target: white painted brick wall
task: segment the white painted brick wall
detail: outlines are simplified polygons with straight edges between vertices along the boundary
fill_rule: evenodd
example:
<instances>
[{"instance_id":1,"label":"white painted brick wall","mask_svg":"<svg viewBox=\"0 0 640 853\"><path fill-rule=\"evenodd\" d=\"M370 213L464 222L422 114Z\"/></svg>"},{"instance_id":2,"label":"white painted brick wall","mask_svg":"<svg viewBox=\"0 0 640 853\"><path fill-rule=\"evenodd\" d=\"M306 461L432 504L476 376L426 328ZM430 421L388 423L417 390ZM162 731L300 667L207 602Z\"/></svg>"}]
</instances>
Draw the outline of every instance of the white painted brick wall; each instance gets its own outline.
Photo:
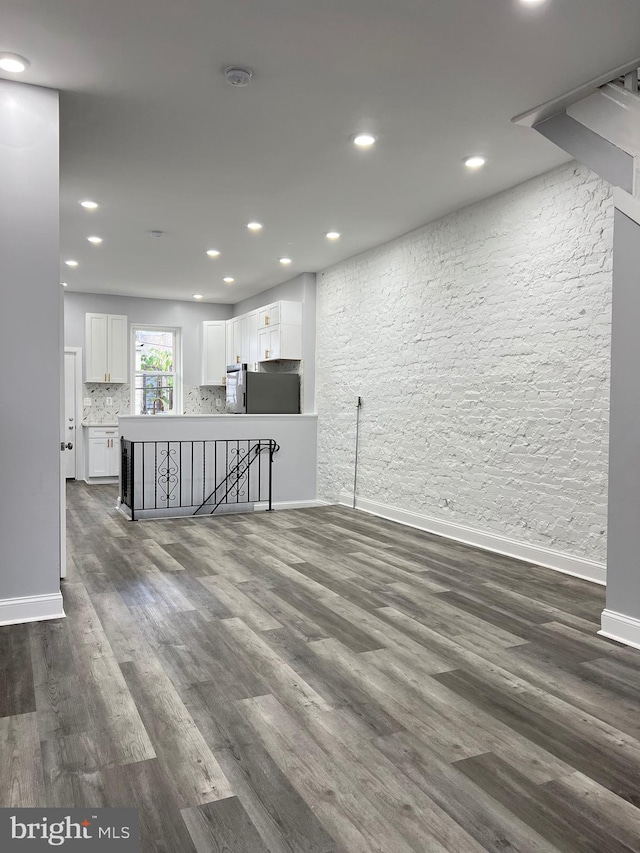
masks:
<instances>
[{"instance_id":1,"label":"white painted brick wall","mask_svg":"<svg viewBox=\"0 0 640 853\"><path fill-rule=\"evenodd\" d=\"M318 274L317 392L319 420L319 496L331 500L352 487L356 396L363 395L358 496L599 562L605 560L612 235L613 209L608 186L586 168L572 163Z\"/></svg>"}]
</instances>

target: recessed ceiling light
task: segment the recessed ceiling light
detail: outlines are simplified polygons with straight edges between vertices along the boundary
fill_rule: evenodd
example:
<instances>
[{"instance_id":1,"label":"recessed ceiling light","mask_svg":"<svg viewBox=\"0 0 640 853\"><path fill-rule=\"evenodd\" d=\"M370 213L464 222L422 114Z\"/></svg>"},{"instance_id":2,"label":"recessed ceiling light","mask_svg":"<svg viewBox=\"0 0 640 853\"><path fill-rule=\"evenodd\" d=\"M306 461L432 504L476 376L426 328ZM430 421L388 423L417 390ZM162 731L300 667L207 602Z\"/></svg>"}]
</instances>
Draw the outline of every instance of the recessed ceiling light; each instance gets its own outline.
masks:
<instances>
[{"instance_id":1,"label":"recessed ceiling light","mask_svg":"<svg viewBox=\"0 0 640 853\"><path fill-rule=\"evenodd\" d=\"M78 262L75 260L71 260L71 259L65 261L65 264L70 267L76 267L78 266Z\"/></svg>"},{"instance_id":2,"label":"recessed ceiling light","mask_svg":"<svg viewBox=\"0 0 640 853\"><path fill-rule=\"evenodd\" d=\"M292 263L292 259L287 257L283 257L279 259L279 262L283 265L289 265Z\"/></svg>"},{"instance_id":3,"label":"recessed ceiling light","mask_svg":"<svg viewBox=\"0 0 640 853\"><path fill-rule=\"evenodd\" d=\"M224 276L223 280L225 283L230 284L234 282L236 280L232 277L229 276L225 277Z\"/></svg>"},{"instance_id":4,"label":"recessed ceiling light","mask_svg":"<svg viewBox=\"0 0 640 853\"><path fill-rule=\"evenodd\" d=\"M193 298L197 300L199 300L203 298L203 295L201 294L193 294Z\"/></svg>"},{"instance_id":5,"label":"recessed ceiling light","mask_svg":"<svg viewBox=\"0 0 640 853\"><path fill-rule=\"evenodd\" d=\"M93 210L98 208L98 203L94 201L90 200L84 200L79 202L82 207L89 210Z\"/></svg>"},{"instance_id":6,"label":"recessed ceiling light","mask_svg":"<svg viewBox=\"0 0 640 853\"><path fill-rule=\"evenodd\" d=\"M69 284L65 282L61 282L61 284L63 287L67 287L68 285Z\"/></svg>"},{"instance_id":7,"label":"recessed ceiling light","mask_svg":"<svg viewBox=\"0 0 640 853\"><path fill-rule=\"evenodd\" d=\"M546 2L546 0L520 0L521 3L525 5L538 5L544 2Z\"/></svg>"},{"instance_id":8,"label":"recessed ceiling light","mask_svg":"<svg viewBox=\"0 0 640 853\"><path fill-rule=\"evenodd\" d=\"M217 257L221 254L218 250L214 249L209 249L211 250L207 250L206 254L210 257Z\"/></svg>"},{"instance_id":9,"label":"recessed ceiling light","mask_svg":"<svg viewBox=\"0 0 640 853\"><path fill-rule=\"evenodd\" d=\"M478 169L484 166L486 162L486 158L481 155L474 155L467 157L464 161L464 165L468 168L473 170Z\"/></svg>"},{"instance_id":10,"label":"recessed ceiling light","mask_svg":"<svg viewBox=\"0 0 640 853\"><path fill-rule=\"evenodd\" d=\"M256 232L261 230L263 227L262 223L256 221L252 221L247 224L247 228L252 231Z\"/></svg>"},{"instance_id":11,"label":"recessed ceiling light","mask_svg":"<svg viewBox=\"0 0 640 853\"><path fill-rule=\"evenodd\" d=\"M87 239L89 242L95 245L99 245L103 242L103 238L93 235L95 236L89 236Z\"/></svg>"},{"instance_id":12,"label":"recessed ceiling light","mask_svg":"<svg viewBox=\"0 0 640 853\"><path fill-rule=\"evenodd\" d=\"M338 240L341 236L340 232L334 231L328 231L325 236L329 240Z\"/></svg>"},{"instance_id":13,"label":"recessed ceiling light","mask_svg":"<svg viewBox=\"0 0 640 853\"><path fill-rule=\"evenodd\" d=\"M376 137L371 134L367 133L358 133L353 138L353 143L358 147L363 148L367 148L373 145L376 141Z\"/></svg>"},{"instance_id":14,"label":"recessed ceiling light","mask_svg":"<svg viewBox=\"0 0 640 853\"><path fill-rule=\"evenodd\" d=\"M17 54L2 52L4 53L0 53L0 69L10 73L23 73L30 65L29 60Z\"/></svg>"}]
</instances>

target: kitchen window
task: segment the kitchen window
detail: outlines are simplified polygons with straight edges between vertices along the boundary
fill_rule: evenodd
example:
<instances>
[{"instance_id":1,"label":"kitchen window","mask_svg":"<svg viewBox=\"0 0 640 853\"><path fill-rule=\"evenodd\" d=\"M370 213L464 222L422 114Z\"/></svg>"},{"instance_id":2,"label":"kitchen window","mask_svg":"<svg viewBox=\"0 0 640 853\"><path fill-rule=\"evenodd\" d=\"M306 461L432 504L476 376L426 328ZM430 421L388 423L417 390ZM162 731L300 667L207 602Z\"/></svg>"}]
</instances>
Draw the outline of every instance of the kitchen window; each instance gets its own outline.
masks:
<instances>
[{"instance_id":1,"label":"kitchen window","mask_svg":"<svg viewBox=\"0 0 640 853\"><path fill-rule=\"evenodd\" d=\"M133 343L132 411L134 415L169 414L179 414L181 395L180 356L180 337L178 329L146 326L142 327L134 326L132 330Z\"/></svg>"}]
</instances>

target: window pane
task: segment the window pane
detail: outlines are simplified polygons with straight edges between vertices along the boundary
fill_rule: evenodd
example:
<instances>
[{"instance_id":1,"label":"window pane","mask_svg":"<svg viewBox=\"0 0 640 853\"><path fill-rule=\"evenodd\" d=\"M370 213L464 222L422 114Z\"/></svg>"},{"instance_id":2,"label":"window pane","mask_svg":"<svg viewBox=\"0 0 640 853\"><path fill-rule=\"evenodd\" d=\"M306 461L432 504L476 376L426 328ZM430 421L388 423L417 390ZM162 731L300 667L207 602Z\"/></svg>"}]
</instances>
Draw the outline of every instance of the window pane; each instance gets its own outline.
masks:
<instances>
[{"instance_id":1,"label":"window pane","mask_svg":"<svg viewBox=\"0 0 640 853\"><path fill-rule=\"evenodd\" d=\"M135 378L134 399L134 414L147 414L174 413L174 377L170 376L144 375L137 374Z\"/></svg>"},{"instance_id":2,"label":"window pane","mask_svg":"<svg viewBox=\"0 0 640 853\"><path fill-rule=\"evenodd\" d=\"M135 329L135 371L141 371L174 372L174 333L170 331L164 331L149 329Z\"/></svg>"}]
</instances>

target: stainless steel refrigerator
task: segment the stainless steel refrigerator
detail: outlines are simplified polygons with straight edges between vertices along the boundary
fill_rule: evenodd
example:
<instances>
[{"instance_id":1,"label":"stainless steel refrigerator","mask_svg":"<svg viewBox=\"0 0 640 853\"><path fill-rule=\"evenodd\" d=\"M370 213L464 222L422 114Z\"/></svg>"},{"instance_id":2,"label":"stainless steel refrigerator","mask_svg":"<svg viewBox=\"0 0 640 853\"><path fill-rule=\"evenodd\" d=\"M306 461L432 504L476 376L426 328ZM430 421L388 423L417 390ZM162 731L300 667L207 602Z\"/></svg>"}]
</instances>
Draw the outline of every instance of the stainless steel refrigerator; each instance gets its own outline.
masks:
<instances>
[{"instance_id":1,"label":"stainless steel refrigerator","mask_svg":"<svg viewBox=\"0 0 640 853\"><path fill-rule=\"evenodd\" d=\"M298 374L248 372L246 363L227 366L226 407L228 413L243 414L300 414L300 383Z\"/></svg>"}]
</instances>

